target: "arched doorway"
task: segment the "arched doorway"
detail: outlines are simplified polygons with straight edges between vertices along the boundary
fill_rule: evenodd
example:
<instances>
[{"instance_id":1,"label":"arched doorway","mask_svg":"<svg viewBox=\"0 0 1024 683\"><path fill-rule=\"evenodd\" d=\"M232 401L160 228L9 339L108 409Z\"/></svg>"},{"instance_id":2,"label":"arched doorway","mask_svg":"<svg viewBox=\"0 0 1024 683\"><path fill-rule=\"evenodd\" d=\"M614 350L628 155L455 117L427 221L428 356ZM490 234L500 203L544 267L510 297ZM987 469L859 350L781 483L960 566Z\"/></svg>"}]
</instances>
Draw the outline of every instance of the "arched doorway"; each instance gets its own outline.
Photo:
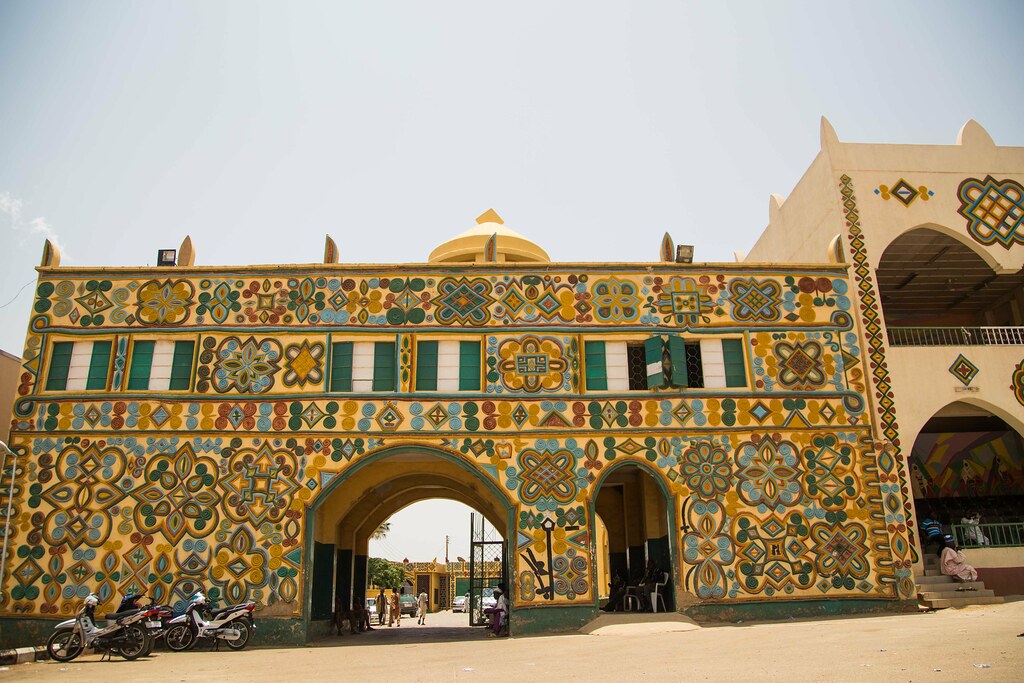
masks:
<instances>
[{"instance_id":1,"label":"arched doorway","mask_svg":"<svg viewBox=\"0 0 1024 683\"><path fill-rule=\"evenodd\" d=\"M1024 424L1008 415L1004 417L975 402L955 401L938 410L918 433L909 457L910 478L918 519L930 518L939 521L946 533L954 534L962 545L974 545L975 535L967 531L962 520L980 514L985 540L993 545L1018 545L1024 541L1024 465Z\"/></svg>"},{"instance_id":2,"label":"arched doorway","mask_svg":"<svg viewBox=\"0 0 1024 683\"><path fill-rule=\"evenodd\" d=\"M664 589L665 608L669 611L676 609L676 588L678 581L675 541L675 507L670 492L658 473L636 461L623 461L608 468L595 485L594 516L603 522L605 542L594 544L594 553L606 555L595 559L597 564L607 567L606 581L618 576L631 585L642 575L649 560L653 560L658 568L668 573L669 583ZM607 586L601 585L595 592L595 598L601 607L598 596L606 591Z\"/></svg>"},{"instance_id":3,"label":"arched doorway","mask_svg":"<svg viewBox=\"0 0 1024 683\"><path fill-rule=\"evenodd\" d=\"M421 446L398 446L372 455L330 481L308 510L306 554L308 558L305 578L306 596L304 610L308 638L327 634L336 601L346 608L366 594L370 536L379 526L396 512L419 501L439 498L457 501L479 512L503 539L507 538L509 529L514 528L513 505L506 495L477 467L460 456L436 448Z\"/></svg>"}]
</instances>

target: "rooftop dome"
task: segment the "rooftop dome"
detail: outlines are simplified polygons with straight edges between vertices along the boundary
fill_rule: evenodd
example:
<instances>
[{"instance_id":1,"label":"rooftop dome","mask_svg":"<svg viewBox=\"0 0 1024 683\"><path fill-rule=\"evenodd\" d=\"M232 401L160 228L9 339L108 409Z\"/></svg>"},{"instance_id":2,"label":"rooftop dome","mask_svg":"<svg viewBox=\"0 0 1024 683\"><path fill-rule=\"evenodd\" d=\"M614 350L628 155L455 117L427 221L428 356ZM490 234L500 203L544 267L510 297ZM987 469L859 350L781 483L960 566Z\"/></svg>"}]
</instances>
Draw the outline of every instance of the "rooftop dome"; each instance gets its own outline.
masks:
<instances>
[{"instance_id":1,"label":"rooftop dome","mask_svg":"<svg viewBox=\"0 0 1024 683\"><path fill-rule=\"evenodd\" d=\"M550 257L541 247L504 225L504 222L492 208L476 218L477 225L436 247L429 256L428 261L432 263L484 263L490 261L501 263L550 263ZM495 240L495 253L492 259L486 258L485 254L487 243L493 236Z\"/></svg>"}]
</instances>

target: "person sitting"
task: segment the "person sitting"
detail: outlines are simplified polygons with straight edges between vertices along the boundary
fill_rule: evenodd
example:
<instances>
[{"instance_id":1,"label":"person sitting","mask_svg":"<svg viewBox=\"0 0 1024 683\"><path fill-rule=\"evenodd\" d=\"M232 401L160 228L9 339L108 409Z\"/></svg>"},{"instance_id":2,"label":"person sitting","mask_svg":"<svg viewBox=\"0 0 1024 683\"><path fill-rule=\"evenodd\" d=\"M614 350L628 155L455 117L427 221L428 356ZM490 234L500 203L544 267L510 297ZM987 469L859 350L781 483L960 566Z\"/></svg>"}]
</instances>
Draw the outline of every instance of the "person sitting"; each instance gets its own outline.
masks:
<instances>
[{"instance_id":1,"label":"person sitting","mask_svg":"<svg viewBox=\"0 0 1024 683\"><path fill-rule=\"evenodd\" d=\"M943 539L942 525L936 518L933 512L930 512L924 516L921 524L921 528L923 533L925 542L934 542L941 543Z\"/></svg>"},{"instance_id":2,"label":"person sitting","mask_svg":"<svg viewBox=\"0 0 1024 683\"><path fill-rule=\"evenodd\" d=\"M608 601L602 610L608 612L623 611L624 606L623 604L626 592L625 582L617 571L612 579L609 587L610 593Z\"/></svg>"},{"instance_id":3,"label":"person sitting","mask_svg":"<svg viewBox=\"0 0 1024 683\"><path fill-rule=\"evenodd\" d=\"M950 536L947 536L945 545L941 553L940 562L941 573L962 582L972 582L977 580L977 570L972 566L966 563L966 560L960 548Z\"/></svg>"},{"instance_id":4,"label":"person sitting","mask_svg":"<svg viewBox=\"0 0 1024 683\"><path fill-rule=\"evenodd\" d=\"M960 519L961 523L964 527L964 542L968 545L976 545L980 546L989 545L989 541L980 528L981 514L975 511Z\"/></svg>"},{"instance_id":5,"label":"person sitting","mask_svg":"<svg viewBox=\"0 0 1024 683\"><path fill-rule=\"evenodd\" d=\"M369 611L363 605L359 599L355 599L353 605L352 613L357 625L358 631L366 631L375 630L371 627L370 622Z\"/></svg>"},{"instance_id":6,"label":"person sitting","mask_svg":"<svg viewBox=\"0 0 1024 683\"><path fill-rule=\"evenodd\" d=\"M493 595L497 602L494 607L484 609L484 613L491 616L492 624L492 632L487 636L492 637L498 637L507 621L508 609L508 604L504 594L504 584L500 583L494 588Z\"/></svg>"},{"instance_id":7,"label":"person sitting","mask_svg":"<svg viewBox=\"0 0 1024 683\"><path fill-rule=\"evenodd\" d=\"M658 584L662 582L664 573L659 569L653 559L649 559L647 565L646 570L640 582L640 593L642 600L641 610L650 612L654 611L651 600L653 592Z\"/></svg>"}]
</instances>

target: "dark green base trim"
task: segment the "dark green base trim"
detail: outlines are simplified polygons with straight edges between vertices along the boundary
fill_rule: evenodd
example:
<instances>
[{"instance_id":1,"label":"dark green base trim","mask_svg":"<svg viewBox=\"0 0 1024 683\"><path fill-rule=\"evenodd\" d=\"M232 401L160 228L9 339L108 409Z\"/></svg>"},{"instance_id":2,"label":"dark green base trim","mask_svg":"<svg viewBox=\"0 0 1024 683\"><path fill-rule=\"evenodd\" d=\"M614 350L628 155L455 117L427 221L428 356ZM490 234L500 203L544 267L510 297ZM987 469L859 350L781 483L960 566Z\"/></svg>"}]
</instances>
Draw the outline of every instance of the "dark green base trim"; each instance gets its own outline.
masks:
<instances>
[{"instance_id":1,"label":"dark green base trim","mask_svg":"<svg viewBox=\"0 0 1024 683\"><path fill-rule=\"evenodd\" d=\"M546 606L513 608L510 613L510 635L515 636L536 635L540 634L573 631L577 630L600 614L596 607L591 604L583 606Z\"/></svg>"},{"instance_id":2,"label":"dark green base trim","mask_svg":"<svg viewBox=\"0 0 1024 683\"><path fill-rule=\"evenodd\" d=\"M252 640L253 646L297 646L306 644L306 629L304 620L300 618L259 618L258 613L255 619L256 630Z\"/></svg>"},{"instance_id":3,"label":"dark green base trim","mask_svg":"<svg viewBox=\"0 0 1024 683\"><path fill-rule=\"evenodd\" d=\"M816 600L769 600L754 602L710 603L691 606L682 612L697 622L726 622L776 620L784 620L790 617L799 618L860 614L918 612L918 604L916 600L906 601L883 599L820 599Z\"/></svg>"},{"instance_id":4,"label":"dark green base trim","mask_svg":"<svg viewBox=\"0 0 1024 683\"><path fill-rule=\"evenodd\" d=\"M309 624L307 634L307 643L323 638L336 635L337 631L333 620L312 620Z\"/></svg>"},{"instance_id":5,"label":"dark green base trim","mask_svg":"<svg viewBox=\"0 0 1024 683\"><path fill-rule=\"evenodd\" d=\"M15 617L5 616L0 618L0 648L31 647L45 645L46 641L52 633L56 624L71 617L65 616L50 619L34 617Z\"/></svg>"}]
</instances>

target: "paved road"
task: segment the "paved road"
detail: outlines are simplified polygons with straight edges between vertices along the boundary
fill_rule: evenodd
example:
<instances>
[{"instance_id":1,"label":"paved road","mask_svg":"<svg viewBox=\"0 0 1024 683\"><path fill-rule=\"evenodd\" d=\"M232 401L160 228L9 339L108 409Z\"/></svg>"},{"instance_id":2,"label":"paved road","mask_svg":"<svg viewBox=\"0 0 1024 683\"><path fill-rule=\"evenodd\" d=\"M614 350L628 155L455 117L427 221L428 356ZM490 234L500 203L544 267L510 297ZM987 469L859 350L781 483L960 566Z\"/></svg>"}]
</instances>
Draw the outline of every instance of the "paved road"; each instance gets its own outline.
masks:
<instances>
[{"instance_id":1,"label":"paved road","mask_svg":"<svg viewBox=\"0 0 1024 683\"><path fill-rule=\"evenodd\" d=\"M1024 679L1024 639L1016 636L1024 630L1024 602L923 614L700 627L677 620L669 621L645 614L636 623L614 623L597 629L594 633L510 639L487 639L482 630L456 626L462 615L431 615L431 625L420 627L411 619L400 627L327 640L312 647L287 649L248 649L242 652L157 653L148 660L101 662L93 655L69 664L43 663L20 665L0 673L0 682L65 681L79 683L131 680L158 683L188 681L408 681L631 680L798 681L1019 681Z\"/></svg>"}]
</instances>

